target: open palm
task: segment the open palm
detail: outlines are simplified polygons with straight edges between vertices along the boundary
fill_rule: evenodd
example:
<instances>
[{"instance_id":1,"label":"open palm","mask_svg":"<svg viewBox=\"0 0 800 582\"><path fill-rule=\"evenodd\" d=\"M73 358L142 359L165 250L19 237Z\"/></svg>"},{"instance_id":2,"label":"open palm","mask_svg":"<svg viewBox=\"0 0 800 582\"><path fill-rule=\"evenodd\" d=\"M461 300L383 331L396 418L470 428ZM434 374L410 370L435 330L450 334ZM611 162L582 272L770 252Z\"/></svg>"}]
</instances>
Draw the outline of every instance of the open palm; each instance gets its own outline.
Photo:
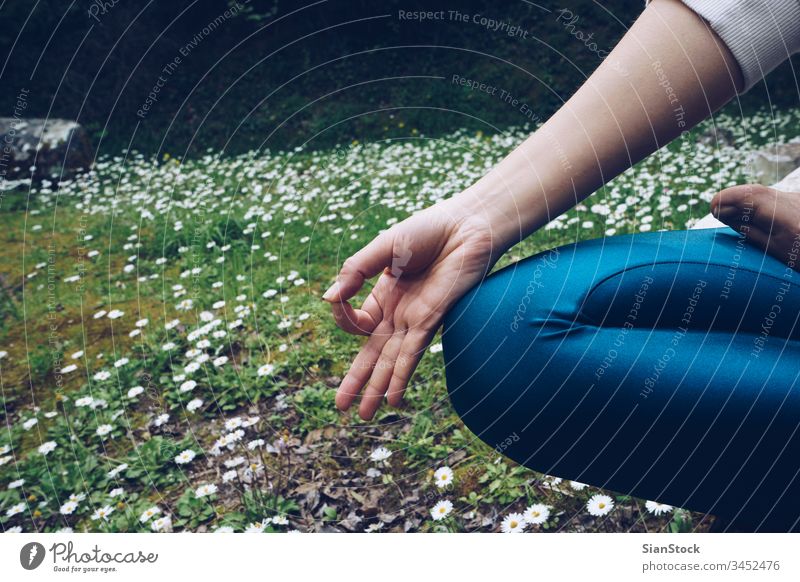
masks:
<instances>
[{"instance_id":1,"label":"open palm","mask_svg":"<svg viewBox=\"0 0 800 582\"><path fill-rule=\"evenodd\" d=\"M369 336L339 387L336 399L337 408L347 410L359 393L364 389L358 414L365 420L372 418L386 395L390 404L396 406L401 403L405 389L421 357L448 309L486 274L493 261L491 230L487 222L475 217L464 217L452 212L447 205L440 203L394 226L383 233L345 262L334 285L322 297L331 304L337 325L347 332ZM371 292L360 308L354 308L348 302L361 288L365 280L381 273Z\"/></svg>"}]
</instances>

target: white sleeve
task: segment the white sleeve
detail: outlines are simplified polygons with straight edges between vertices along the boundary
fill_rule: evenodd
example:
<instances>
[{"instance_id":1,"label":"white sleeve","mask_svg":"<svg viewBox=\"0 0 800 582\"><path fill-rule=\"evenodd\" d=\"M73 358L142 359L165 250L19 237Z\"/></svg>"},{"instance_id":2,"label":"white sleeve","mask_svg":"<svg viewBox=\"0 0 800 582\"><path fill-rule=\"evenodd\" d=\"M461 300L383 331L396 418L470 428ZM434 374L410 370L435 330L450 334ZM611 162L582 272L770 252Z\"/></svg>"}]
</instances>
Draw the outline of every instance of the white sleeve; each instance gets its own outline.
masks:
<instances>
[{"instance_id":1,"label":"white sleeve","mask_svg":"<svg viewBox=\"0 0 800 582\"><path fill-rule=\"evenodd\" d=\"M786 59L800 50L800 0L680 0L688 7L705 20L717 34L730 50L740 67L744 78L744 86L742 93L748 90Z\"/></svg>"}]
</instances>

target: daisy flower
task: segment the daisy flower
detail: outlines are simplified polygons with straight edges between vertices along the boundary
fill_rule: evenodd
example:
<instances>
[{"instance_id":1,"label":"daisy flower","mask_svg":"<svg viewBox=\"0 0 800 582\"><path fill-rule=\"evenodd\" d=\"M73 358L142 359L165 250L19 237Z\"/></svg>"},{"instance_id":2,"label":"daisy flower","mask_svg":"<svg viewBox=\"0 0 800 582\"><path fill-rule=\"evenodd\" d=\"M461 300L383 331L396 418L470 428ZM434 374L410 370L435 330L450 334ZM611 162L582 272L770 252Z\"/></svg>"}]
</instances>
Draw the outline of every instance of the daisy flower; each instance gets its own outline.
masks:
<instances>
[{"instance_id":1,"label":"daisy flower","mask_svg":"<svg viewBox=\"0 0 800 582\"><path fill-rule=\"evenodd\" d=\"M6 512L6 516L9 517L16 515L25 511L26 507L25 503L19 503L10 507Z\"/></svg>"},{"instance_id":2,"label":"daisy flower","mask_svg":"<svg viewBox=\"0 0 800 582\"><path fill-rule=\"evenodd\" d=\"M163 531L167 532L171 531L172 527L172 522L170 516L164 516L154 520L151 524L151 528L154 532L158 532Z\"/></svg>"},{"instance_id":3,"label":"daisy flower","mask_svg":"<svg viewBox=\"0 0 800 582\"><path fill-rule=\"evenodd\" d=\"M372 451L370 455L370 459L375 462L381 462L385 461L390 457L392 453L386 448L381 446Z\"/></svg>"},{"instance_id":4,"label":"daisy flower","mask_svg":"<svg viewBox=\"0 0 800 582\"><path fill-rule=\"evenodd\" d=\"M587 485L583 483L575 481L570 481L569 484L571 488L577 491L581 491L587 487Z\"/></svg>"},{"instance_id":5,"label":"daisy flower","mask_svg":"<svg viewBox=\"0 0 800 582\"><path fill-rule=\"evenodd\" d=\"M454 473L451 468L447 466L443 466L435 471L434 476L435 483L438 488L443 488L453 483L454 479Z\"/></svg>"},{"instance_id":6,"label":"daisy flower","mask_svg":"<svg viewBox=\"0 0 800 582\"><path fill-rule=\"evenodd\" d=\"M103 520L107 520L110 515L114 512L114 507L107 505L105 507L99 508L91 515L91 519L95 521L102 519Z\"/></svg>"},{"instance_id":7,"label":"daisy flower","mask_svg":"<svg viewBox=\"0 0 800 582\"><path fill-rule=\"evenodd\" d=\"M190 449L186 449L177 455L174 459L176 464L186 464L192 461L196 457L196 453Z\"/></svg>"},{"instance_id":8,"label":"daisy flower","mask_svg":"<svg viewBox=\"0 0 800 582\"><path fill-rule=\"evenodd\" d=\"M202 498L216 493L218 489L215 484L203 484L195 490L195 498Z\"/></svg>"},{"instance_id":9,"label":"daisy flower","mask_svg":"<svg viewBox=\"0 0 800 582\"><path fill-rule=\"evenodd\" d=\"M128 398L134 398L144 392L144 388L141 386L137 386L130 388L127 393Z\"/></svg>"},{"instance_id":10,"label":"daisy flower","mask_svg":"<svg viewBox=\"0 0 800 582\"><path fill-rule=\"evenodd\" d=\"M610 496L601 494L597 494L591 497L587 503L587 511L594 516L603 516L609 513L614 507L614 503Z\"/></svg>"},{"instance_id":11,"label":"daisy flower","mask_svg":"<svg viewBox=\"0 0 800 582\"><path fill-rule=\"evenodd\" d=\"M504 533L519 533L523 532L526 526L526 522L524 516L518 513L511 513L504 518L501 524L501 531Z\"/></svg>"},{"instance_id":12,"label":"daisy flower","mask_svg":"<svg viewBox=\"0 0 800 582\"><path fill-rule=\"evenodd\" d=\"M54 441L48 441L39 446L37 450L40 454L46 455L53 451L57 447L57 443Z\"/></svg>"},{"instance_id":13,"label":"daisy flower","mask_svg":"<svg viewBox=\"0 0 800 582\"><path fill-rule=\"evenodd\" d=\"M546 522L549 517L550 513L549 507L543 504L534 504L527 508L523 514L524 519L527 524L534 525L539 525Z\"/></svg>"},{"instance_id":14,"label":"daisy flower","mask_svg":"<svg viewBox=\"0 0 800 582\"><path fill-rule=\"evenodd\" d=\"M647 500L645 505L647 510L651 513L657 516L673 511L673 506L652 501Z\"/></svg>"},{"instance_id":15,"label":"daisy flower","mask_svg":"<svg viewBox=\"0 0 800 582\"><path fill-rule=\"evenodd\" d=\"M148 521L153 517L161 512L161 509L157 506L153 506L143 512L140 516L139 520L142 524Z\"/></svg>"},{"instance_id":16,"label":"daisy flower","mask_svg":"<svg viewBox=\"0 0 800 582\"><path fill-rule=\"evenodd\" d=\"M451 501L447 500L441 500L437 502L431 510L432 519L435 521L439 521L446 518L451 513L453 509L453 505Z\"/></svg>"},{"instance_id":17,"label":"daisy flower","mask_svg":"<svg viewBox=\"0 0 800 582\"><path fill-rule=\"evenodd\" d=\"M77 501L70 500L62 504L59 511L63 515L70 515L77 509L78 505Z\"/></svg>"},{"instance_id":18,"label":"daisy flower","mask_svg":"<svg viewBox=\"0 0 800 582\"><path fill-rule=\"evenodd\" d=\"M99 426L96 430L96 434L101 437L106 435L113 431L113 426L109 424L104 424Z\"/></svg>"},{"instance_id":19,"label":"daisy flower","mask_svg":"<svg viewBox=\"0 0 800 582\"><path fill-rule=\"evenodd\" d=\"M180 392L187 392L191 391L197 386L197 382L193 380L186 380L181 384L179 388Z\"/></svg>"},{"instance_id":20,"label":"daisy flower","mask_svg":"<svg viewBox=\"0 0 800 582\"><path fill-rule=\"evenodd\" d=\"M107 473L107 476L112 479L117 477L120 473L124 471L128 468L128 464L124 463L120 465L111 470Z\"/></svg>"}]
</instances>

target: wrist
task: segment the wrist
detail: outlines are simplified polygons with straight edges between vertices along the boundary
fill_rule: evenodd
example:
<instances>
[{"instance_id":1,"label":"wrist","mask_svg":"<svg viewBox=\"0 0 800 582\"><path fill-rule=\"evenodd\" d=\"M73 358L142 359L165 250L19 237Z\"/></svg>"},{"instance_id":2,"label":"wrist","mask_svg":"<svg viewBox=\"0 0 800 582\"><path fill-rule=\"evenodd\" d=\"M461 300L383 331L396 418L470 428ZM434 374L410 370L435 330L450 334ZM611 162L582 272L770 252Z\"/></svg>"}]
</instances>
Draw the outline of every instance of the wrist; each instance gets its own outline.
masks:
<instances>
[{"instance_id":1,"label":"wrist","mask_svg":"<svg viewBox=\"0 0 800 582\"><path fill-rule=\"evenodd\" d=\"M517 208L512 196L507 193L486 187L479 182L445 201L447 213L454 219L457 224L463 224L488 230L491 237L492 262L494 262L509 249L529 234L527 218Z\"/></svg>"}]
</instances>

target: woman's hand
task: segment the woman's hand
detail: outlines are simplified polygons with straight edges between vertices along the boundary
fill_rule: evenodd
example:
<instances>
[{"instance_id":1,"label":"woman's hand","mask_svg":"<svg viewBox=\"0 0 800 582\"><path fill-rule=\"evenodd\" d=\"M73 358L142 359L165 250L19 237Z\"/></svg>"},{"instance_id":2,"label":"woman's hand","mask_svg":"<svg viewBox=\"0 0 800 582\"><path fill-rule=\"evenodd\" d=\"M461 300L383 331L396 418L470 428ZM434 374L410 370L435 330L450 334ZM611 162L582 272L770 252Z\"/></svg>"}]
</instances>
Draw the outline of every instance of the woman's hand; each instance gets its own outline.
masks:
<instances>
[{"instance_id":1,"label":"woman's hand","mask_svg":"<svg viewBox=\"0 0 800 582\"><path fill-rule=\"evenodd\" d=\"M406 386L427 346L449 308L487 273L498 256L493 250L497 241L487 220L465 212L451 199L430 207L383 232L365 247L345 261L335 283L322 297L331 304L336 324L346 332L369 336L339 387L335 403L340 410L347 410L363 388L359 412L362 419L371 420L387 393L390 406L400 406ZM364 282L380 273L380 276L361 308L353 308L348 302L361 288Z\"/></svg>"}]
</instances>

